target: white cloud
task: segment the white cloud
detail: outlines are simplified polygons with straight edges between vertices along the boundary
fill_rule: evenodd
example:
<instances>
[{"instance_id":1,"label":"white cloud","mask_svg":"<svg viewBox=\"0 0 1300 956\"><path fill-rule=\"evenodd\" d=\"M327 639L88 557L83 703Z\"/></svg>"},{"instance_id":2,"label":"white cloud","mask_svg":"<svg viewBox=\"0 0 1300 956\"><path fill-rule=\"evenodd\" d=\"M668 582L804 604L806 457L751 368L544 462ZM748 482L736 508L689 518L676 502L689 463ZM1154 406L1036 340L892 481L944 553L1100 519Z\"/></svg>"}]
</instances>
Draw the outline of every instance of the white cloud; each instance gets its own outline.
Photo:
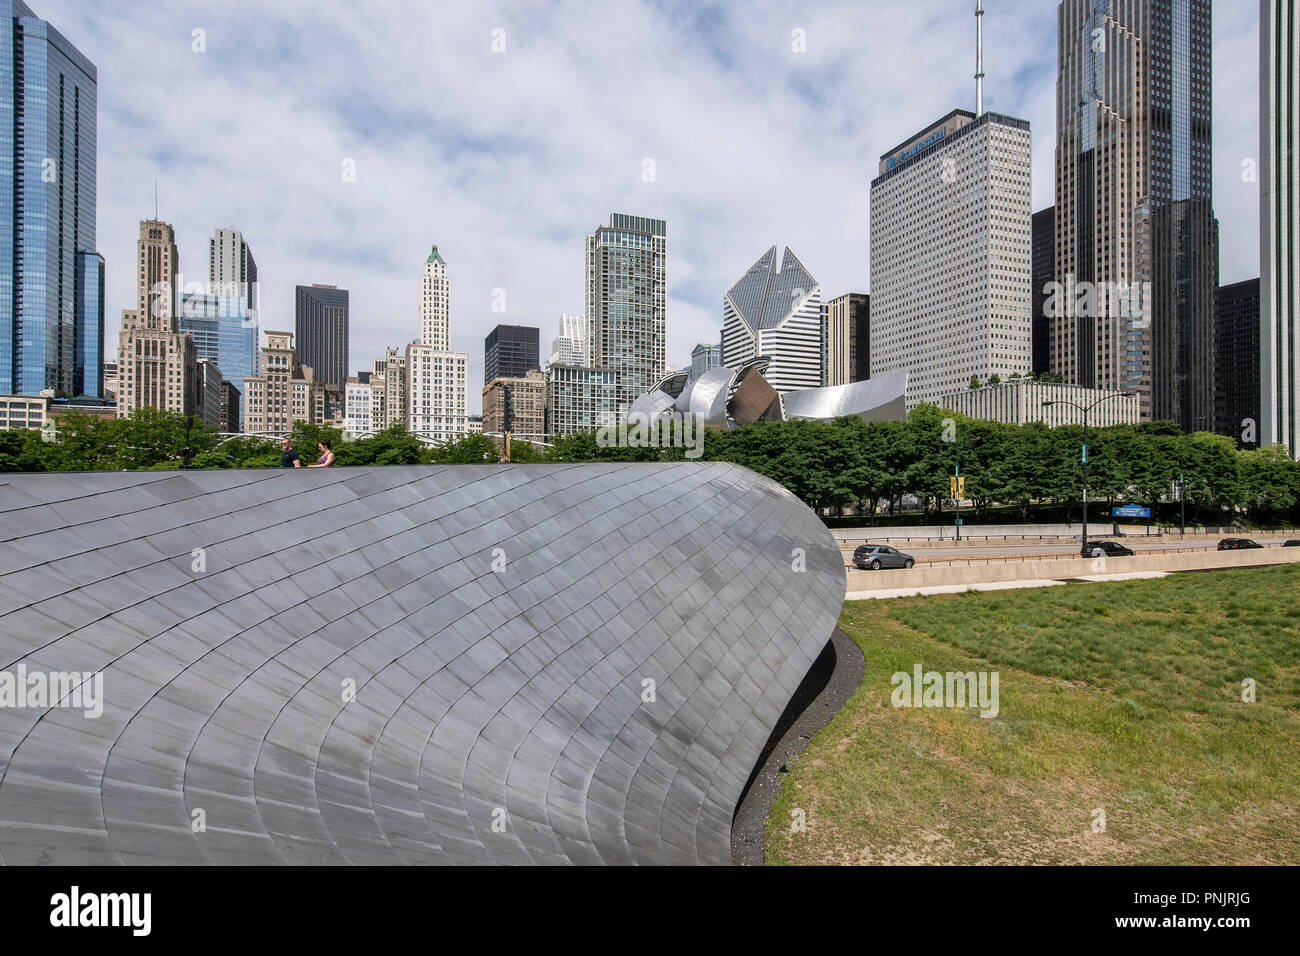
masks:
<instances>
[{"instance_id":1,"label":"white cloud","mask_svg":"<svg viewBox=\"0 0 1300 956\"><path fill-rule=\"evenodd\" d=\"M151 7L146 17L137 3L40 0L36 7L99 67L99 245L107 260L109 345L115 342L119 314L134 300L134 246L139 220L153 213L153 180L160 181L160 214L176 226L184 272L205 279L208 237L215 226L238 226L254 248L263 285L263 328L293 329L293 286L321 281L351 290L352 370L417 335L418 278L430 245L438 244L453 277L452 345L470 353L471 408L477 408L484 335L499 321L538 325L545 350L560 313L583 311L583 237L615 211L667 218L669 227L669 362L684 364L695 341L717 339L723 291L772 243L789 243L831 296L867 288L867 190L881 154L940 115L974 102L974 5L956 0L795 3L761 0L710 5L643 0L441 3L401 0L364 5L296 0L229 6L191 0ZM1239 161L1257 152L1256 13L1252 8L1216 22L1216 201L1222 222L1224 282L1257 274L1257 209L1240 182ZM1051 203L1055 97L1055 5L1041 0L996 0L986 14L986 107L1030 119L1035 134L1035 209ZM495 288L506 289L508 313L490 312ZM341 163L355 158L358 182L342 182ZM190 50L195 28L206 29L207 53ZM657 181L641 181L644 158L655 160ZM496 28L505 30L506 53L491 52ZM807 52L791 49L794 29L805 31Z\"/></svg>"}]
</instances>

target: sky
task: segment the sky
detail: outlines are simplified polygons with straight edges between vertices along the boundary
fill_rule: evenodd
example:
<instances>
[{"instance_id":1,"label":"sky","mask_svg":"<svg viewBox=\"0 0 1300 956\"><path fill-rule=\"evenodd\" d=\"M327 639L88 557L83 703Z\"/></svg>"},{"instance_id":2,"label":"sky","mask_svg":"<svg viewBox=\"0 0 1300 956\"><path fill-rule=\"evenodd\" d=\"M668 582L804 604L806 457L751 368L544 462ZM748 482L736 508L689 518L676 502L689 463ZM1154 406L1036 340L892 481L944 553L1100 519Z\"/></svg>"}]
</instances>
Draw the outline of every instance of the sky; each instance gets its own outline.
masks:
<instances>
[{"instance_id":1,"label":"sky","mask_svg":"<svg viewBox=\"0 0 1300 956\"><path fill-rule=\"evenodd\" d=\"M241 229L259 265L262 330L293 330L294 286L321 282L350 290L352 371L418 337L419 274L431 247L437 244L452 277L451 347L469 353L470 413L480 409L484 337L498 323L538 326L544 359L561 313L583 312L584 238L616 212L663 218L668 224L667 362L685 366L695 342L718 341L724 291L772 244L789 245L822 285L823 298L868 289L868 191L881 155L956 107L974 109L975 18L972 0L826 0L822 2L659 0L390 0L365 4L335 0L264 0L256 5L177 0L143 9L135 0L32 0L32 6L98 66L98 246L107 263L107 346L114 350L121 311L134 305L137 223L153 216L156 180L159 217L175 226L185 281L207 281L207 240L217 226ZM1215 204L1221 223L1221 282L1258 276L1258 189L1248 172L1258 153L1258 7L1248 0L1214 0ZM1053 204L1057 4L1048 0L985 0L985 108L1031 121L1034 210Z\"/></svg>"}]
</instances>

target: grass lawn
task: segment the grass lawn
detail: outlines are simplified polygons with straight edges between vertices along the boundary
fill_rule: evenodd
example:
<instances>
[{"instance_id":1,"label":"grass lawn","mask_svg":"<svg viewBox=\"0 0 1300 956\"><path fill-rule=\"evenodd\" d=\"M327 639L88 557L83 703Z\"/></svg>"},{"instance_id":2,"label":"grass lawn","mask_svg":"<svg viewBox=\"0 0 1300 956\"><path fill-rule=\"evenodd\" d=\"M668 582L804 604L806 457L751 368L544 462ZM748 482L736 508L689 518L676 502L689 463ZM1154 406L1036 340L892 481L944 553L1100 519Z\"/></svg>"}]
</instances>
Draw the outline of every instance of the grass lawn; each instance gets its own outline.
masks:
<instances>
[{"instance_id":1,"label":"grass lawn","mask_svg":"<svg viewBox=\"0 0 1300 956\"><path fill-rule=\"evenodd\" d=\"M1300 864L1300 564L1269 568L1174 575L1163 579L847 603L840 624L864 650L867 672L857 694L799 759L776 801L765 839L767 863L1120 864ZM1000 713L986 720L974 709L893 707L891 676L920 663L926 671L997 671ZM1242 681L1256 681L1256 702L1242 702ZM792 811L806 814L806 832L791 832Z\"/></svg>"}]
</instances>

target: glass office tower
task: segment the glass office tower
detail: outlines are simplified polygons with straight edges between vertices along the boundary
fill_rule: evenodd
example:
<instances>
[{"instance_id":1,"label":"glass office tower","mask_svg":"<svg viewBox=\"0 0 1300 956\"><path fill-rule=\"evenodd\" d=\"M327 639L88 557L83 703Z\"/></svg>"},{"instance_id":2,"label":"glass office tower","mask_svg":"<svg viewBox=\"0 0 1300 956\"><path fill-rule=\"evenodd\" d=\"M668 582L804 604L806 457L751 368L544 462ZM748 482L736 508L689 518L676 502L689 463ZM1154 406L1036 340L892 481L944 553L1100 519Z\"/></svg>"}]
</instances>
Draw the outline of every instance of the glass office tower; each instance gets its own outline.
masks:
<instances>
[{"instance_id":1,"label":"glass office tower","mask_svg":"<svg viewBox=\"0 0 1300 956\"><path fill-rule=\"evenodd\" d=\"M1214 428L1214 331L1218 268L1218 224L1212 209L1212 115L1211 0L1063 0L1058 9L1058 133L1056 163L1056 280L1066 288L1065 314L1052 322L1050 364L1067 382L1101 388L1127 388L1141 393L1143 419L1173 420L1190 432Z\"/></svg>"},{"instance_id":2,"label":"glass office tower","mask_svg":"<svg viewBox=\"0 0 1300 956\"><path fill-rule=\"evenodd\" d=\"M182 298L177 329L192 334L198 359L207 359L220 368L223 379L230 382L242 395L245 379L261 374L259 343L260 334L258 312L249 308L245 296L222 296L205 293L185 293ZM240 421L242 427L242 399Z\"/></svg>"},{"instance_id":3,"label":"glass office tower","mask_svg":"<svg viewBox=\"0 0 1300 956\"><path fill-rule=\"evenodd\" d=\"M332 386L342 394L346 385L349 354L349 291L330 285L296 286L295 338L298 359L301 364L313 369L315 381Z\"/></svg>"},{"instance_id":4,"label":"glass office tower","mask_svg":"<svg viewBox=\"0 0 1300 956\"><path fill-rule=\"evenodd\" d=\"M102 260L96 254L96 67L50 25L19 0L0 0L0 394L36 394L47 387L65 395L101 395L103 323Z\"/></svg>"},{"instance_id":5,"label":"glass office tower","mask_svg":"<svg viewBox=\"0 0 1300 956\"><path fill-rule=\"evenodd\" d=\"M666 368L666 221L657 219L614 213L608 226L600 226L586 240L586 303L587 335L586 362L590 367L610 370L614 375L618 414L624 414L634 399L652 389Z\"/></svg>"},{"instance_id":6,"label":"glass office tower","mask_svg":"<svg viewBox=\"0 0 1300 956\"><path fill-rule=\"evenodd\" d=\"M488 385L497 378L523 378L530 369L541 369L539 343L540 332L538 328L513 325L497 325L485 339L484 386Z\"/></svg>"}]
</instances>

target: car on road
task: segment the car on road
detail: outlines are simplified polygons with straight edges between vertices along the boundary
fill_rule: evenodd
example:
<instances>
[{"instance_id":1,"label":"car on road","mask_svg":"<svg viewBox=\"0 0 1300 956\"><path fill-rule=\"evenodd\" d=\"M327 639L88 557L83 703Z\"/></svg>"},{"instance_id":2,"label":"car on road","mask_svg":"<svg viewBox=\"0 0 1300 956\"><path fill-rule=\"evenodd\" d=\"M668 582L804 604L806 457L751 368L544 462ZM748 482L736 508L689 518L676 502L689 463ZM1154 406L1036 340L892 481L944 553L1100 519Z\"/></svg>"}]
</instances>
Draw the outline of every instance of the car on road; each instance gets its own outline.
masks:
<instances>
[{"instance_id":1,"label":"car on road","mask_svg":"<svg viewBox=\"0 0 1300 956\"><path fill-rule=\"evenodd\" d=\"M1224 538L1218 544L1216 549L1220 551L1233 550L1263 549L1264 546L1251 539L1245 538Z\"/></svg>"},{"instance_id":2,"label":"car on road","mask_svg":"<svg viewBox=\"0 0 1300 956\"><path fill-rule=\"evenodd\" d=\"M868 545L859 546L855 551L853 557L853 562L856 567L866 570L879 570L887 568L898 569L911 569L915 563L914 557L889 546L885 545Z\"/></svg>"},{"instance_id":3,"label":"car on road","mask_svg":"<svg viewBox=\"0 0 1300 956\"><path fill-rule=\"evenodd\" d=\"M1300 547L1300 539L1292 539L1285 542L1281 547Z\"/></svg>"},{"instance_id":4,"label":"car on road","mask_svg":"<svg viewBox=\"0 0 1300 956\"><path fill-rule=\"evenodd\" d=\"M1108 540L1099 541L1090 541L1081 548L1081 557L1087 558L1129 556L1135 556L1135 551L1117 542Z\"/></svg>"}]
</instances>

